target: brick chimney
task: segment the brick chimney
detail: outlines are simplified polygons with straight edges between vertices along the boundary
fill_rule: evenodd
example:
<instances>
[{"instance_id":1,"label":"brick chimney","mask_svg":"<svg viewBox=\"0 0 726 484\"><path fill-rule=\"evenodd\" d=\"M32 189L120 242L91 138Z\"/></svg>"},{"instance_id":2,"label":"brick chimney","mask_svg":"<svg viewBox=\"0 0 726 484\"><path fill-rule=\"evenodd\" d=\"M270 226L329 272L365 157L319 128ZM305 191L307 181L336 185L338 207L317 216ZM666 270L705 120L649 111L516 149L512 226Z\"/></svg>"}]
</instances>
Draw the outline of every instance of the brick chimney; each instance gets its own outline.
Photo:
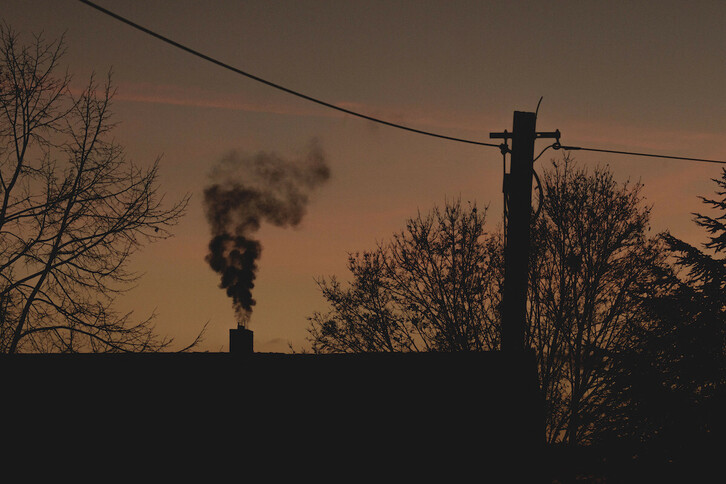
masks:
<instances>
[{"instance_id":1,"label":"brick chimney","mask_svg":"<svg viewBox=\"0 0 726 484\"><path fill-rule=\"evenodd\" d=\"M229 352L233 354L244 355L253 353L253 331L247 329L239 326L235 329L230 329Z\"/></svg>"}]
</instances>

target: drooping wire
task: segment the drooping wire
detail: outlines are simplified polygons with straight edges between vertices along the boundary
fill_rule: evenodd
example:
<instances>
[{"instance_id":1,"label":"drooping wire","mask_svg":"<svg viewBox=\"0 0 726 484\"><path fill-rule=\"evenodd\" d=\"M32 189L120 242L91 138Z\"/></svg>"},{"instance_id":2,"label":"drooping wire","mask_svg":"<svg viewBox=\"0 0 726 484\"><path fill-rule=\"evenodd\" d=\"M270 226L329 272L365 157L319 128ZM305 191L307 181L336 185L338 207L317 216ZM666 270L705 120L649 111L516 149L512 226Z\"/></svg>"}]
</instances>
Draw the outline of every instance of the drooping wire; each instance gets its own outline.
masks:
<instances>
[{"instance_id":1,"label":"drooping wire","mask_svg":"<svg viewBox=\"0 0 726 484\"><path fill-rule=\"evenodd\" d=\"M285 87L254 75L232 66L161 35L130 20L100 6L88 0L78 0L82 3L95 9L100 12L164 42L202 59L248 78L290 94L331 109L377 123L423 135L464 143L490 147L502 147L497 144L449 136L413 128L384 120L343 108ZM659 158L720 164L726 164L725 160L718 160L655 154L571 146L563 146L556 142L555 149L576 150ZM536 116L543 98L541 97L537 106Z\"/></svg>"},{"instance_id":2,"label":"drooping wire","mask_svg":"<svg viewBox=\"0 0 726 484\"><path fill-rule=\"evenodd\" d=\"M685 157L636 152L623 151L572 146L563 146L556 143L555 149L561 149L569 151L579 150L584 151L618 154L647 157L670 159L679 160L700 162L720 164L726 164L726 161L722 160L705 159L699 158Z\"/></svg>"},{"instance_id":3,"label":"drooping wire","mask_svg":"<svg viewBox=\"0 0 726 484\"><path fill-rule=\"evenodd\" d=\"M538 156L533 159L532 173L535 180L537 184L537 188L539 192L538 202L538 206L534 216L533 220L536 220L539 216L541 212L544 198L544 194L541 182L539 176L534 168L534 164L544 153L547 149L555 147L559 142L558 138L556 142L546 147L542 150ZM537 121L539 109L543 99L543 96L541 96L538 102L535 112L535 122Z\"/></svg>"},{"instance_id":4,"label":"drooping wire","mask_svg":"<svg viewBox=\"0 0 726 484\"><path fill-rule=\"evenodd\" d=\"M473 140L449 136L417 129L380 119L344 108L285 87L254 75L232 66L157 33L130 20L87 0L78 0L81 2L119 21L188 53L240 75L295 96L328 108L377 123L415 133L432 137L463 143L492 147L500 147L500 144L489 143Z\"/></svg>"},{"instance_id":5,"label":"drooping wire","mask_svg":"<svg viewBox=\"0 0 726 484\"><path fill-rule=\"evenodd\" d=\"M533 165L532 173L537 185L536 186L539 193L537 210L536 211L533 220L536 220L539 216L541 212L544 200L544 194L542 185L539 177ZM533 160L533 164L549 149L554 148L559 144L559 138L553 144L549 145L542 150ZM538 102L535 113L535 120L537 119L540 106L543 100L543 96L541 96Z\"/></svg>"},{"instance_id":6,"label":"drooping wire","mask_svg":"<svg viewBox=\"0 0 726 484\"><path fill-rule=\"evenodd\" d=\"M542 184L536 170L533 169L532 172L534 177L537 184L537 190L539 191L538 204L533 220L536 220L539 216L541 212L544 201L544 197L545 197Z\"/></svg>"},{"instance_id":7,"label":"drooping wire","mask_svg":"<svg viewBox=\"0 0 726 484\"><path fill-rule=\"evenodd\" d=\"M537 161L548 149L553 148L557 149L556 147L558 144L558 142L556 142L546 147L542 150L538 156L533 159L533 163Z\"/></svg>"},{"instance_id":8,"label":"drooping wire","mask_svg":"<svg viewBox=\"0 0 726 484\"><path fill-rule=\"evenodd\" d=\"M506 155L511 152L508 146L506 136L504 142L500 145L500 149L502 156L502 171L503 175L502 177L503 207L503 246L506 247L507 239L508 204L508 194L506 166Z\"/></svg>"}]
</instances>

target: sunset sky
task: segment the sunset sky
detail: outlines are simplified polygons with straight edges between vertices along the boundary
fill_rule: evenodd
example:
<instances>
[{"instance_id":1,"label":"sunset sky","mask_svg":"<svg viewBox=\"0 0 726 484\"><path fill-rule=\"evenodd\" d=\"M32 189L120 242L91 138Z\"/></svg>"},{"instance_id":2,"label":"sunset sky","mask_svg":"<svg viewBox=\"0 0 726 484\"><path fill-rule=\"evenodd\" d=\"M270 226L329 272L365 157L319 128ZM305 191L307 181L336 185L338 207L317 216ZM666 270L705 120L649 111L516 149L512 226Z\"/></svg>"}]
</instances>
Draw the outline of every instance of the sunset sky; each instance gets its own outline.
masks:
<instances>
[{"instance_id":1,"label":"sunset sky","mask_svg":"<svg viewBox=\"0 0 726 484\"><path fill-rule=\"evenodd\" d=\"M487 142L491 131L512 130L512 111L534 111L541 96L538 131L560 130L565 145L726 160L726 1L553 1L467 1L282 1L100 0L96 3L176 41L260 77L342 107L426 131ZM119 307L144 317L156 309L159 333L175 338L175 348L187 344L207 321L210 325L201 350L227 351L228 330L236 325L232 306L204 259L210 235L201 200L210 169L230 150L252 154L263 150L294 158L317 138L331 167L332 178L313 194L305 219L297 229L263 227L258 234L263 247L254 295L257 302L250 326L255 332L256 352L306 349L307 316L326 307L314 278L335 274L345 280L347 253L371 249L405 227L405 220L457 196L488 208L488 226L494 231L501 222L502 159L500 150L427 137L384 126L321 107L233 73L163 43L74 0L3 0L0 18L21 33L44 32L49 39L66 32L67 54L64 59L76 87L82 87L92 72L104 75L111 69L118 92L114 102L116 137L133 161L145 165L162 155L160 185L170 201L192 194L190 208L170 239L147 247L133 258L133 267L146 273L136 288L121 298ZM702 207L697 196L713 194L720 165L598 153L572 152L582 167L609 164L618 181L642 181L647 202L653 205L652 231L666 230L695 244L703 239L690 214ZM535 165L540 172L560 152L548 151ZM547 145L540 140L536 153Z\"/></svg>"}]
</instances>

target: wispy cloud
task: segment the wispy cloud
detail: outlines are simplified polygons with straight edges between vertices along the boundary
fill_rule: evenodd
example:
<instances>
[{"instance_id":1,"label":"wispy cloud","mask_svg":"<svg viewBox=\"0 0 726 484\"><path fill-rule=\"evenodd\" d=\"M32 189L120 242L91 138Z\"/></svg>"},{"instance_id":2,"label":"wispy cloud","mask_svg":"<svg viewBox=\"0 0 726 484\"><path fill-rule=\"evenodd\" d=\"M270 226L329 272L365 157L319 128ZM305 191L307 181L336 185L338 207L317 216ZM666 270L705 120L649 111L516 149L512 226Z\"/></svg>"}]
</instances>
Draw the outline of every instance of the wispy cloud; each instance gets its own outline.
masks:
<instances>
[{"instance_id":1,"label":"wispy cloud","mask_svg":"<svg viewBox=\"0 0 726 484\"><path fill-rule=\"evenodd\" d=\"M270 103L251 100L241 95L217 93L199 88L165 84L143 83L120 83L117 87L116 102L133 102L192 107L230 110L300 116L331 116L331 114L320 108L302 103Z\"/></svg>"},{"instance_id":2,"label":"wispy cloud","mask_svg":"<svg viewBox=\"0 0 726 484\"><path fill-rule=\"evenodd\" d=\"M243 95L226 93L222 94L194 87L188 87L166 84L142 83L119 83L115 98L117 102L133 102L215 109L220 109L294 116L338 118L352 118L348 114L323 107L307 101L290 98L290 102L262 102L250 99ZM414 105L374 105L365 103L346 101L337 102L328 101L338 107L390 122L420 129L442 129L453 135L460 131L479 132L486 121L491 121L491 117L438 109L424 109Z\"/></svg>"},{"instance_id":3,"label":"wispy cloud","mask_svg":"<svg viewBox=\"0 0 726 484\"><path fill-rule=\"evenodd\" d=\"M636 126L599 119L561 119L540 128L548 130L561 129L563 144L598 148L632 150L700 157L723 158L726 151L726 137L723 133L688 130L684 129L672 130L655 127ZM291 116L351 119L350 115L323 107L310 102L289 97L289 101L263 101L252 99L243 94L219 93L201 88L166 84L123 82L117 85L116 101L230 110ZM511 114L483 109L479 112L470 109L464 110L399 103L386 105L347 101L328 101L339 107L390 122L441 134L487 141L489 131L499 131L510 128L508 124Z\"/></svg>"}]
</instances>

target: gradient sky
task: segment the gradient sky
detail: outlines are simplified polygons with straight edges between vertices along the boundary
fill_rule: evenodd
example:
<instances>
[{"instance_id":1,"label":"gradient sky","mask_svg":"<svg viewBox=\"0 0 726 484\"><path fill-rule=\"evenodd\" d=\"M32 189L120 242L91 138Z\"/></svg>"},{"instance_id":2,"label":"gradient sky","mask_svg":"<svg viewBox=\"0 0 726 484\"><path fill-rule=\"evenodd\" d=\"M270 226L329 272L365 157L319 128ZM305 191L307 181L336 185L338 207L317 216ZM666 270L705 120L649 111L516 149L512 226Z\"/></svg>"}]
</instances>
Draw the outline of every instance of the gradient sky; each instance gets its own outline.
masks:
<instances>
[{"instance_id":1,"label":"gradient sky","mask_svg":"<svg viewBox=\"0 0 726 484\"><path fill-rule=\"evenodd\" d=\"M726 160L726 1L530 1L484 1L284 1L98 0L98 4L179 42L260 77L338 105L398 123L451 136L489 142L489 132L511 130L513 110L534 111L541 96L538 131L562 131L562 144ZM111 69L117 87L115 136L135 162L145 164L162 155L160 184L170 200L192 193L190 209L171 239L148 246L133 258L133 267L146 273L136 288L120 299L120 307L143 317L156 310L159 333L175 338L176 348L188 343L207 321L210 325L201 350L227 350L228 330L236 325L232 305L204 260L210 232L200 203L210 168L229 150L251 153L270 150L292 158L317 137L328 158L333 178L313 196L304 222L296 229L263 228L258 234L263 245L254 297L258 300L250 327L255 331L255 351L285 351L306 348L307 316L326 307L314 278L336 274L345 280L347 252L368 250L404 227L406 219L456 196L489 207L488 223L492 231L501 223L501 155L498 150L420 136L335 112L234 74L145 35L74 0L3 0L0 18L19 32L44 32L50 39L65 31L68 50L65 60L79 87L93 71L103 75ZM642 181L647 202L653 205L652 230L666 230L695 244L704 238L692 222L691 212L702 208L697 196L712 194L721 169L718 165L594 153L573 152L582 167L609 164L618 180ZM536 163L539 171L559 154L550 151Z\"/></svg>"}]
</instances>

